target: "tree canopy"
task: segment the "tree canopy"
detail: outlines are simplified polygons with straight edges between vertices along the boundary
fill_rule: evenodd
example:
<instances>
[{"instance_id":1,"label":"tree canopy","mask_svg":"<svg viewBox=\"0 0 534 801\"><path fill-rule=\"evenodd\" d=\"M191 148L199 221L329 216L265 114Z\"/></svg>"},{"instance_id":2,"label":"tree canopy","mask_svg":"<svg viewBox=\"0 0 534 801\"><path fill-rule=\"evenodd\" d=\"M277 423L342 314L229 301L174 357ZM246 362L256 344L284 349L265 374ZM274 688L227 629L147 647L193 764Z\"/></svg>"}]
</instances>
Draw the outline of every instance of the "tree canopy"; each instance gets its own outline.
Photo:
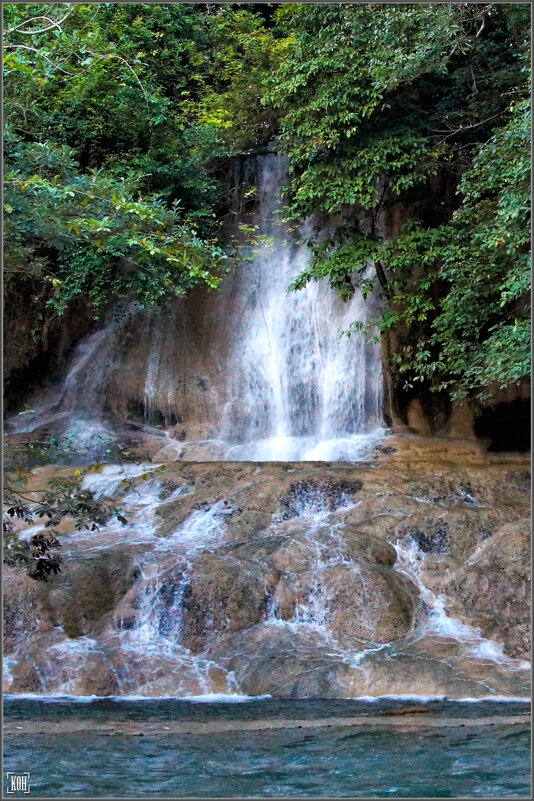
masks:
<instances>
[{"instance_id":1,"label":"tree canopy","mask_svg":"<svg viewBox=\"0 0 534 801\"><path fill-rule=\"evenodd\" d=\"M287 193L287 212L293 219L321 210L330 216L355 208L360 216L354 215L315 250L313 264L294 284L295 289L324 276L345 295L352 293L355 270L364 293L370 290L369 266L373 264L383 289L384 311L378 323L380 330L407 328L410 336L394 353L392 367L408 387L419 381L435 391L445 390L456 400L485 396L489 385L504 387L529 375L530 201L529 6L525 5L463 4L296 6L281 8L279 24L294 41L272 81L270 100L280 111L281 141L295 172ZM380 212L401 206L407 221L387 242L379 230Z\"/></svg>"},{"instance_id":2,"label":"tree canopy","mask_svg":"<svg viewBox=\"0 0 534 801\"><path fill-rule=\"evenodd\" d=\"M378 327L383 332L402 329L408 332L392 357L392 368L405 386L424 386L461 400L484 397L491 385L505 387L529 375L530 127L529 82L530 3L393 4L216 4L8 3L4 7L5 145L4 207L6 289L27 277L40 286L50 314L62 314L77 296L88 300L96 315L118 297L133 296L143 305L160 303L197 285L216 289L228 268L229 243L223 237L223 223L231 207L229 171L232 160L273 144L288 157L291 178L285 197L287 219L294 221L313 214L332 231L326 241L310 241L313 257L310 268L295 281L294 290L324 276L347 298L358 284L365 295L379 282L383 302ZM400 209L404 224L385 237L382 220Z\"/></svg>"}]
</instances>

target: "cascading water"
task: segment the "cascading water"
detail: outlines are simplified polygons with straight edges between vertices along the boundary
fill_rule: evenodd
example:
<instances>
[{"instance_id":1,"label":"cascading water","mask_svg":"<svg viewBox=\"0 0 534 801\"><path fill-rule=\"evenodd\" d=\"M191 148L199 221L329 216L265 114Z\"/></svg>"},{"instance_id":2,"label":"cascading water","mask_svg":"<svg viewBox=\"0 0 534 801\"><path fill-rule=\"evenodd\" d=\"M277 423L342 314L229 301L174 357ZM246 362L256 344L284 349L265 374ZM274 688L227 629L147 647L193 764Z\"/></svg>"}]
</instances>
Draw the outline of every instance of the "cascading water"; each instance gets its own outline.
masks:
<instances>
[{"instance_id":1,"label":"cascading water","mask_svg":"<svg viewBox=\"0 0 534 801\"><path fill-rule=\"evenodd\" d=\"M115 439L115 427L112 421L106 418L107 385L115 364L121 333L125 324L136 311L136 304L131 304L128 308L115 310L102 328L82 339L75 348L63 377L55 386L47 387L33 399L31 408L6 420L6 433L27 434L44 427L54 437L60 436L65 447L60 459L68 458L75 453L82 454L82 461L106 460L110 445Z\"/></svg>"},{"instance_id":2,"label":"cascading water","mask_svg":"<svg viewBox=\"0 0 534 801\"><path fill-rule=\"evenodd\" d=\"M421 600L427 612L425 621L419 635L453 640L458 643L463 653L469 658L478 658L505 665L509 670L528 670L530 666L525 660L510 658L504 653L502 645L483 636L479 629L465 624L448 614L444 598L437 595L424 584L423 573L425 554L414 540L407 543L397 541L394 545L397 555L396 569L409 577L419 589Z\"/></svg>"},{"instance_id":3,"label":"cascading water","mask_svg":"<svg viewBox=\"0 0 534 801\"><path fill-rule=\"evenodd\" d=\"M199 553L216 548L226 532L225 520L233 508L224 500L194 511L168 538L156 538L156 525L162 522L156 511L161 496L162 484L152 474L145 477L146 472L154 469L154 465L122 466L107 466L99 473L86 476L83 487L97 497L115 495L122 481L142 479L125 494L122 501L131 521L126 527L111 522L99 530L80 533L71 547L89 556L122 542L132 546L143 544L150 547L134 561L138 576L135 585L135 617L130 622L119 612L97 639L81 635L73 639L66 637L61 627L56 627L53 642L41 652L39 666L33 664L39 680L41 695L84 695L84 685L92 671L110 671L117 694L123 697L200 696L220 692L232 696L242 696L231 674L218 666L213 660L197 656L181 644L181 625L184 594L189 582L189 573ZM188 494L187 485L177 486L165 499L168 504ZM18 662L16 657L5 660L4 682L11 682L11 668ZM73 557L69 547L64 551L67 558Z\"/></svg>"},{"instance_id":4,"label":"cascading water","mask_svg":"<svg viewBox=\"0 0 534 801\"><path fill-rule=\"evenodd\" d=\"M26 433L75 413L81 421L86 413L90 417L101 410L101 395L105 385L106 373L114 344L113 325L108 325L83 339L76 348L67 371L62 382L56 387L44 392L37 399L33 408L10 419L8 425L8 431L15 433Z\"/></svg>"},{"instance_id":5,"label":"cascading water","mask_svg":"<svg viewBox=\"0 0 534 801\"><path fill-rule=\"evenodd\" d=\"M270 506L270 515L259 511L272 490L272 471L284 471L283 466L218 466L217 471L228 472L222 493L211 485L207 465L182 465L161 470L162 465L107 466L85 477L83 487L97 497L114 497L124 509L127 525L112 520L98 530L81 532L62 538L66 571L89 565L91 582L103 565L113 575L112 586L122 586L111 610L78 636L72 636L68 614L36 634L16 640L5 662L5 682L8 693L26 685L28 675L37 694L145 696L272 695L355 697L385 695L449 695L453 697L510 696L524 693L529 665L523 660L505 655L502 646L447 612L447 599L434 593L426 584L425 555L408 534L392 547L364 533L358 522L368 519L370 497L351 476L339 481L310 472L305 480L293 480ZM59 592L66 600L70 591L60 582ZM117 583L121 570L127 581Z\"/></svg>"},{"instance_id":6,"label":"cascading water","mask_svg":"<svg viewBox=\"0 0 534 801\"><path fill-rule=\"evenodd\" d=\"M348 470L352 480L339 483L325 477L330 465L221 465L211 470L192 461L358 461L382 435L380 350L358 334L342 336L354 320L365 322L367 309L360 295L345 304L323 280L295 293L286 288L309 263L310 254L277 219L278 191L284 180L284 164L275 154L257 159L259 195L255 216L260 242L218 297L201 338L214 363L220 355L224 364L213 372L221 384L214 390L197 366L198 349L181 358L187 328L179 305L158 317L147 312L142 321L149 336L134 343L144 369L121 373L121 325L113 321L78 344L61 385L36 400L35 410L12 423L12 431L29 432L44 425L50 432L77 431L77 442L92 460L91 442L121 431L120 403L109 403L108 388L124 375L137 382L137 398L147 433L149 422L169 425L166 438L158 429L159 450L152 448L152 465L108 466L86 478L83 486L96 495L114 496L125 478L133 483L123 498L129 525L111 522L99 531L81 532L65 541L65 561L109 557L115 549L134 549L135 580L99 628L71 639L62 625L43 631L38 650L14 651L6 662L8 686L28 686L22 671L31 669L39 693L174 695L292 693L298 696L337 692L344 696L418 693L422 686L428 694L505 694L523 684L526 662L507 657L500 646L447 614L445 601L425 586L421 552L404 542L396 545L397 561L377 552L351 519L361 502L352 476L359 468L337 465L335 469ZM200 406L203 395L218 399L210 439L187 440L188 414L177 405L186 385L194 387L188 400ZM266 502L270 480L262 485L261 475L272 470L271 478L284 483L288 472L311 470L315 479L293 484L279 514ZM228 519L234 484L249 469L248 488L258 488L259 496L244 512L236 501L236 523ZM157 463L189 459L190 464L171 468L185 473L166 495L160 481L143 473L158 470ZM182 496L210 491L169 529L164 524L165 504L182 504ZM459 489L452 500L476 507L473 496ZM221 494L213 489L226 469L232 475ZM272 671L281 653L286 662L278 673ZM409 500L428 503L413 491ZM311 232L303 227L299 241ZM376 517L391 514L386 507Z\"/></svg>"},{"instance_id":7,"label":"cascading water","mask_svg":"<svg viewBox=\"0 0 534 801\"><path fill-rule=\"evenodd\" d=\"M224 458L231 460L353 460L367 443L381 434L381 371L379 346L367 344L361 334L343 335L354 320L365 321L368 311L359 293L349 302L343 302L325 280L313 284L298 292L288 292L289 284L309 265L310 252L305 244L296 244L288 227L280 224L277 213L280 207L278 194L285 178L284 162L272 153L259 159L259 187L258 210L254 221L258 228L260 243L247 268L241 268L238 276L240 304L239 317L232 321L233 341L229 363L230 393L219 438L230 443ZM302 240L311 234L311 221L300 232Z\"/></svg>"},{"instance_id":8,"label":"cascading water","mask_svg":"<svg viewBox=\"0 0 534 801\"><path fill-rule=\"evenodd\" d=\"M486 687L488 693L495 692L491 681L501 682L502 674L512 676L530 670L528 661L507 656L501 644L483 636L480 630L461 622L447 613L445 600L425 585L423 572L425 556L415 541L395 542L393 546L397 555L394 571L407 577L418 588L420 607L413 630L397 642L360 642L355 638L340 637L331 626L331 619L336 607L336 599L328 580L328 574L338 566L359 570L358 566L348 552L344 536L344 515L357 506L346 493L341 493L334 507L319 489L305 489L296 493L296 503L291 506L297 520L305 522L305 532L302 543L308 552L306 563L310 573L306 592L296 605L292 618L281 619L275 597L271 602L267 623L306 638L311 633L315 637L314 644L330 657L354 669L363 671L372 677L375 666L400 658L413 660L414 668L421 659L437 664L444 664L457 681L463 681L473 667L476 676L477 664L485 665L483 678L477 678L477 682Z\"/></svg>"},{"instance_id":9,"label":"cascading water","mask_svg":"<svg viewBox=\"0 0 534 801\"><path fill-rule=\"evenodd\" d=\"M223 501L206 509L196 510L168 539L160 540L150 555L139 560L140 584L136 618L133 627L124 626L123 620L119 624L118 649L122 656L121 695L208 694L213 691L214 678L219 680L219 685L226 693L239 693L233 677L211 660L195 656L181 644L182 614L184 597L190 578L190 571L196 556L205 549L214 548L225 533L224 519L231 511ZM131 662L143 665L142 674L144 680L140 682L138 669L131 671ZM147 666L147 657L151 664Z\"/></svg>"},{"instance_id":10,"label":"cascading water","mask_svg":"<svg viewBox=\"0 0 534 801\"><path fill-rule=\"evenodd\" d=\"M337 644L328 627L330 597L324 582L325 571L335 566L351 563L342 534L344 524L337 513L350 510L355 504L349 494L341 492L334 505L327 503L323 492L315 487L304 487L297 490L292 510L298 520L303 520L306 524L306 531L303 544L309 553L307 561L313 574L312 583L305 595L296 605L293 618L283 622L279 615L276 600L272 598L268 622L277 625L287 625L293 628L309 628L321 635L330 646L335 648Z\"/></svg>"},{"instance_id":11,"label":"cascading water","mask_svg":"<svg viewBox=\"0 0 534 801\"><path fill-rule=\"evenodd\" d=\"M11 433L29 433L44 425L52 436L65 436L90 459L107 460L113 438L137 430L140 442L146 435L158 438L165 451L155 457L161 461L175 460L359 460L369 445L384 435L381 412L382 385L380 345L367 343L360 332L345 335L354 321L365 322L369 311L358 290L351 301L343 302L324 278L297 292L288 291L289 284L309 265L310 251L303 242L312 234L312 221L304 222L297 238L279 218L279 192L286 179L285 162L274 153L257 158L247 166L258 186L257 206L252 221L257 230L258 246L246 245L243 259L217 296L203 322L185 324L187 304L163 312L139 311L135 304L114 311L103 328L83 339L75 349L62 380L33 399L33 411L12 417L7 426ZM203 364L217 365L212 377L216 385L207 403L206 379L201 376ZM144 426L123 419L131 402L144 416ZM130 370L121 374L125 353L135 343ZM202 331L201 344L193 346L188 338L197 325ZM150 425L164 423L171 426L166 439ZM132 320L140 324L138 338L126 333ZM213 434L207 441L196 438L201 428ZM180 421L181 432L172 431L173 421ZM250 215L236 218L250 224ZM184 400L184 386L191 395Z\"/></svg>"}]
</instances>

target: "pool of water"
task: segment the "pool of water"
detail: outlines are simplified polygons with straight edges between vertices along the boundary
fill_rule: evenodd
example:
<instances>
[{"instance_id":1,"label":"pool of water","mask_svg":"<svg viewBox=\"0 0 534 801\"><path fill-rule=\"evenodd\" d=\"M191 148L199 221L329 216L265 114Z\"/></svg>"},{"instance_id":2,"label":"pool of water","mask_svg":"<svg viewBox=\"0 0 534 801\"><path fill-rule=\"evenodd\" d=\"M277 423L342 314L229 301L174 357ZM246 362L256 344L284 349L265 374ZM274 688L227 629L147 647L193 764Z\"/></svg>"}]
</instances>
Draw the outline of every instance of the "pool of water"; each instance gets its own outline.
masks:
<instances>
[{"instance_id":1,"label":"pool of water","mask_svg":"<svg viewBox=\"0 0 534 801\"><path fill-rule=\"evenodd\" d=\"M237 704L228 702L194 703L174 699L142 700L96 699L83 703L68 699L49 701L14 697L5 699L4 771L30 772L30 798L45 797L61 798L256 797L264 798L289 797L469 797L530 797L530 704L511 701L449 702L445 700L315 701L281 701L266 699Z\"/></svg>"}]
</instances>

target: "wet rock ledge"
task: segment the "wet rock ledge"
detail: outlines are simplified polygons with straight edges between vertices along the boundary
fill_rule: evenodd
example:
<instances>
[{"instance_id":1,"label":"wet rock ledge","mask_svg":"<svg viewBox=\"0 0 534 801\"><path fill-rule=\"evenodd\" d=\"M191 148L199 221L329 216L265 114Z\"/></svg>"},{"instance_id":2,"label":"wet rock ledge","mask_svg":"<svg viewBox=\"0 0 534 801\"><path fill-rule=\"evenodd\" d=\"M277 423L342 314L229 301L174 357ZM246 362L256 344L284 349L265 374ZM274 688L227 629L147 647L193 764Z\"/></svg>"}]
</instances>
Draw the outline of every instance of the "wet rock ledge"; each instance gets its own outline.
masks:
<instances>
[{"instance_id":1,"label":"wet rock ledge","mask_svg":"<svg viewBox=\"0 0 534 801\"><path fill-rule=\"evenodd\" d=\"M12 692L118 695L191 695L213 692L267 693L283 697L348 697L412 692L463 697L525 693L524 671L519 661L530 658L529 464L520 457L486 455L450 440L444 449L413 437L387 440L367 463L170 463L165 473L143 480L139 474L123 503L130 523L124 527L113 525L88 534L64 533L64 571L44 586L11 569L4 569L4 649L9 658L5 689ZM442 599L447 615L501 647L502 659L475 650L464 636L430 630L429 597ZM115 468L105 468L95 492L117 485ZM414 554L417 572L410 572L398 554ZM69 469L37 468L36 480Z\"/></svg>"}]
</instances>

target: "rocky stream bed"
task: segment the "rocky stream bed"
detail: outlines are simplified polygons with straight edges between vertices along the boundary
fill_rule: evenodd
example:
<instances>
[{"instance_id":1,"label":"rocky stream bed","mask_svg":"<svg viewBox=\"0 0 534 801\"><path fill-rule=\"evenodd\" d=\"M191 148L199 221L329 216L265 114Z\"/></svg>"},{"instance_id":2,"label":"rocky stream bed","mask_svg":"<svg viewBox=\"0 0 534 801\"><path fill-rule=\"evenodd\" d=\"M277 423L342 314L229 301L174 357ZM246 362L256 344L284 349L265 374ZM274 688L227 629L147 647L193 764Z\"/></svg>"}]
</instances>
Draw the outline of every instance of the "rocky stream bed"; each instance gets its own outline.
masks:
<instances>
[{"instance_id":1,"label":"rocky stream bed","mask_svg":"<svg viewBox=\"0 0 534 801\"><path fill-rule=\"evenodd\" d=\"M407 437L386 438L362 463L171 462L163 473L151 465L109 465L85 480L86 489L115 498L123 505L128 524L111 523L92 533L63 532L63 571L44 585L12 569L4 567L5 691L11 694L106 696L188 697L215 694L293 698L349 698L392 695L444 696L454 699L528 695L530 641L529 466L521 456L486 455L474 444ZM41 467L34 470L35 482L69 468ZM125 476L132 478L125 496L121 482Z\"/></svg>"}]
</instances>

